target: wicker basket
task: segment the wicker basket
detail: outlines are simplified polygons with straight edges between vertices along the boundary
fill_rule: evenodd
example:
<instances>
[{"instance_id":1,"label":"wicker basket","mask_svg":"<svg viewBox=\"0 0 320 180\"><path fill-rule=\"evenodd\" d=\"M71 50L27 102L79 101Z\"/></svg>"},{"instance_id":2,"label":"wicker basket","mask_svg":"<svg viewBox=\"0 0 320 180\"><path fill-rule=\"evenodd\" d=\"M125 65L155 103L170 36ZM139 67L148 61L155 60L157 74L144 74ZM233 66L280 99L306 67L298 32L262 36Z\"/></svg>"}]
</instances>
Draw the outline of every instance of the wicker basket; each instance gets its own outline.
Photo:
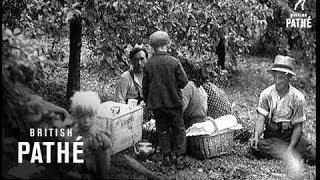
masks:
<instances>
[{"instance_id":1,"label":"wicker basket","mask_svg":"<svg viewBox=\"0 0 320 180\"><path fill-rule=\"evenodd\" d=\"M187 137L187 150L189 154L199 159L204 159L222 155L226 154L230 154L232 149L233 149L234 143L233 138L234 140L234 130L229 129L225 129L221 131L219 131L211 135L207 135L193 136Z\"/></svg>"}]
</instances>

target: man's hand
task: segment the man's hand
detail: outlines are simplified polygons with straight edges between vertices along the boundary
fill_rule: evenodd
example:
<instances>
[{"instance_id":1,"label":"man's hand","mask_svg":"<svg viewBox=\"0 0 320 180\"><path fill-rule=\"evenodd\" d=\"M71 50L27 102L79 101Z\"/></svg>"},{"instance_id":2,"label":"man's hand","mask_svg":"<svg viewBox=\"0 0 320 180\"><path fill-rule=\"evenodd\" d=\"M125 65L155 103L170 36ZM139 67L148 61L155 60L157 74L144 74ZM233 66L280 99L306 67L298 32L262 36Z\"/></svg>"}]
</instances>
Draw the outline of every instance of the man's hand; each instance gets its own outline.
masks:
<instances>
[{"instance_id":1,"label":"man's hand","mask_svg":"<svg viewBox=\"0 0 320 180\"><path fill-rule=\"evenodd\" d=\"M256 137L254 137L251 141L251 147L256 148L257 148L258 143L259 139Z\"/></svg>"},{"instance_id":2,"label":"man's hand","mask_svg":"<svg viewBox=\"0 0 320 180\"><path fill-rule=\"evenodd\" d=\"M251 143L251 147L256 148L257 148L258 143L259 139L262 134L264 130L264 125L265 117L263 115L259 114L258 113L258 117L256 122L255 125L254 137Z\"/></svg>"},{"instance_id":3,"label":"man's hand","mask_svg":"<svg viewBox=\"0 0 320 180\"><path fill-rule=\"evenodd\" d=\"M141 101L139 105L138 106L144 107L146 105L144 101Z\"/></svg>"},{"instance_id":4,"label":"man's hand","mask_svg":"<svg viewBox=\"0 0 320 180\"><path fill-rule=\"evenodd\" d=\"M302 123L300 123L295 125L294 126L293 133L292 133L290 142L289 147L292 151L293 150L300 138L302 134Z\"/></svg>"},{"instance_id":5,"label":"man's hand","mask_svg":"<svg viewBox=\"0 0 320 180\"><path fill-rule=\"evenodd\" d=\"M102 132L100 134L99 132L96 136L97 139L99 143L100 147L104 148L102 149L107 149L111 147L111 143L110 136L109 137L107 132L106 134Z\"/></svg>"}]
</instances>

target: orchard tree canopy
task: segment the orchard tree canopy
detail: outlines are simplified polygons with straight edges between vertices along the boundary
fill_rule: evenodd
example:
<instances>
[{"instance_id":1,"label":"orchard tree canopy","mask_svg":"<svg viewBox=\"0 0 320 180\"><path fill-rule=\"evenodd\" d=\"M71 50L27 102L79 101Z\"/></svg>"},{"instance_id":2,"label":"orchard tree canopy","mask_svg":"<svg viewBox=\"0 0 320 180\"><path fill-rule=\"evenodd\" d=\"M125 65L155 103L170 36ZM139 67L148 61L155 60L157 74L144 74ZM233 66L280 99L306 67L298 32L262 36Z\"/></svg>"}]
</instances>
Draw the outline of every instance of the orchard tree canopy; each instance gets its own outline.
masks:
<instances>
[{"instance_id":1,"label":"orchard tree canopy","mask_svg":"<svg viewBox=\"0 0 320 180\"><path fill-rule=\"evenodd\" d=\"M272 10L262 5L255 0L248 0L244 1L240 0L226 1L222 0L210 1L201 0L195 1L177 1L163 0L159 1L143 0L139 1L131 0L115 0L107 2L89 1L85 1L83 14L85 18L86 34L95 53L100 56L102 61L106 61L109 67L116 69L122 64L124 51L123 50L127 45L142 44L147 44L149 35L159 29L167 31L175 43L172 50L177 54L190 58L196 55L212 55L218 43L220 33L226 35L232 52L236 53L247 52L250 45L248 41L252 36L252 32L257 29L259 20L264 20L268 17L272 17Z\"/></svg>"},{"instance_id":2,"label":"orchard tree canopy","mask_svg":"<svg viewBox=\"0 0 320 180\"><path fill-rule=\"evenodd\" d=\"M93 64L99 65L102 71L106 71L110 75L118 75L130 65L126 52L136 44L148 45L148 36L157 30L164 30L168 32L174 42L171 50L174 55L192 59L201 63L212 77L221 73L216 62L215 49L219 41L219 36L225 36L228 53L232 59L236 59L238 54L249 52L251 46L261 46L258 52L282 53L288 49L288 40L300 37L305 61L312 65L315 61L315 29L298 30L294 29L285 29L285 19L289 17L293 7L293 2L270 0L179 0L174 1L166 0L111 0L107 1L99 0L36 0L14 1L4 0L3 5L5 11L3 21L5 26L12 30L17 27L26 31L26 36L33 38L51 38L51 48L47 48L44 52L49 59L60 60L68 55L68 50L55 48L62 39L69 38L68 22L74 16L81 16L83 23L83 41L93 53ZM315 0L310 0L305 3L306 12L311 13L312 23L314 28L316 18L315 11ZM257 45L252 43L258 39ZM82 62L89 60L83 58Z\"/></svg>"},{"instance_id":3,"label":"orchard tree canopy","mask_svg":"<svg viewBox=\"0 0 320 180\"><path fill-rule=\"evenodd\" d=\"M46 110L40 111L30 108L30 97L36 94L44 98L39 99L58 105L67 109L69 103L65 100L68 76L74 69L77 83L80 81L81 90L90 90L98 92L102 102L113 100L116 77L129 67L128 53L134 45L139 44L149 47L148 37L157 30L167 31L173 42L169 53L179 58L191 59L203 68L213 81L224 84L237 109L236 114L250 126L255 122L254 116L257 112L253 108L258 101L257 93L270 83L272 78L264 70L271 66L274 55L298 49L303 56L297 57L292 54L298 61L299 72L293 79L294 86L303 90L308 102L307 117L308 124L304 128L314 130L315 124L315 65L315 50L316 0L307 0L305 4L305 10L293 10L296 1L278 0L130 0L4 0L2 4L3 13L2 30L2 79L3 101L2 126L5 130L3 134L4 143L2 156L7 167L3 172L16 165L17 153L13 151L24 130L31 126L52 127L52 122L61 121L65 117L59 113L48 114ZM261 172L261 177L279 172L277 167L279 163L259 165L251 172L246 170L253 167L251 162L246 164L248 168L244 168L232 159L232 166L226 161L219 158L218 162L213 160L199 162L199 166L193 166L196 171L196 175L201 174L210 175L208 168L220 169L222 164L223 174L214 174L225 179L235 178L231 172L237 172L235 167L251 174L253 179L257 179L255 172ZM271 54L272 58L249 57L242 56L239 65L240 73L236 74L232 70L237 69L237 63L227 65L226 71L220 69L217 65L216 47L222 36L225 41L226 49L230 62L237 61L237 55L255 51L251 47L258 47L257 51L262 55ZM285 23L291 12L306 13L312 18L312 28L306 29L286 28ZM77 42L71 39L73 19L80 19L77 24ZM72 66L73 70L68 69L72 54L78 57ZM44 123L39 123L39 112L43 114ZM237 158L241 161L246 160L237 154ZM75 83L77 87L71 90L79 90L79 85ZM69 47L74 47L74 54ZM263 168L269 166L276 169ZM12 140L12 134L17 138ZM65 169L59 164L59 169ZM204 172L199 174L198 169Z\"/></svg>"},{"instance_id":4,"label":"orchard tree canopy","mask_svg":"<svg viewBox=\"0 0 320 180\"><path fill-rule=\"evenodd\" d=\"M113 0L109 1L97 0L78 1L72 0L60 1L56 0L52 1L46 0L29 0L21 2L13 2L20 5L17 7L20 11L15 14L7 14L4 19L5 26L17 26L13 17L22 19L19 25L28 29L30 37L42 36L53 37L53 44L64 37L68 37L67 21L75 12L74 5L79 3L82 8L79 12L83 16L84 36L89 43L91 48L107 68L119 74L128 63L123 50L129 45L141 44L148 45L148 37L155 31L159 29L167 31L175 43L172 50L177 54L191 58L200 59L195 55L208 55L207 60L211 59L218 42L219 35L225 35L228 41L230 52L235 54L247 52L250 45L249 40L253 35L259 29L258 25L260 21L273 16L273 10L255 0L216 0L212 1L202 0L193 1L189 0L179 0L175 1L165 0L154 1L148 0ZM4 1L5 9L11 10L13 9L11 1Z\"/></svg>"}]
</instances>

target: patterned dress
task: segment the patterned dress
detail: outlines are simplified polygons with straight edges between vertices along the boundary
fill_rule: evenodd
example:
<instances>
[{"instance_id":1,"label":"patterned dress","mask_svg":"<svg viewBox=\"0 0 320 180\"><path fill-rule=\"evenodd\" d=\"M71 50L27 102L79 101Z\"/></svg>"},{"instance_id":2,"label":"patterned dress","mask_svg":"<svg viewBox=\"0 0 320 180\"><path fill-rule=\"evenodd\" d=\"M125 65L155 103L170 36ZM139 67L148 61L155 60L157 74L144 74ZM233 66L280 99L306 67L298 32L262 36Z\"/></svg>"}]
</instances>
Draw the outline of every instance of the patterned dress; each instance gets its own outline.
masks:
<instances>
[{"instance_id":1,"label":"patterned dress","mask_svg":"<svg viewBox=\"0 0 320 180\"><path fill-rule=\"evenodd\" d=\"M208 114L206 114L214 119L215 119L222 116L227 115L232 113L231 104L228 99L224 91L212 83L208 81L203 84L203 88L204 88L208 95Z\"/></svg>"}]
</instances>

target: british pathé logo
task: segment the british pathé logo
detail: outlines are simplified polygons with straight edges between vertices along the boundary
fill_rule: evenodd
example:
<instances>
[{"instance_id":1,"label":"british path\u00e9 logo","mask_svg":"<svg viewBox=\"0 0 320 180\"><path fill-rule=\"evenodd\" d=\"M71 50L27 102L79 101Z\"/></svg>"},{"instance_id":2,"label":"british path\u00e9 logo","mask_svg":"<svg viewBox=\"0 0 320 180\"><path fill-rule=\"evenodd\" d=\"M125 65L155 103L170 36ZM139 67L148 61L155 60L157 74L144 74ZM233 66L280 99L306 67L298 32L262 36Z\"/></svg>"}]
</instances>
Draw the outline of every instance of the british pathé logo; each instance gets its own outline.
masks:
<instances>
[{"instance_id":1,"label":"british path\u00e9 logo","mask_svg":"<svg viewBox=\"0 0 320 180\"><path fill-rule=\"evenodd\" d=\"M307 0L297 0L299 1L295 4L294 11L298 10L297 9L298 5L300 5L302 10L304 10L304 5L306 1Z\"/></svg>"},{"instance_id":2,"label":"british path\u00e9 logo","mask_svg":"<svg viewBox=\"0 0 320 180\"><path fill-rule=\"evenodd\" d=\"M72 163L84 163L83 155L83 150L84 142L79 140L81 140L83 136L77 136L76 140L72 143L66 142L33 142L33 145L29 142L18 142L18 163L23 163L23 156L31 156L30 163L52 163L51 156L51 152L55 152L57 153L57 163L69 163L70 153L72 153ZM31 128L29 132L30 132L30 137L68 137L72 137L72 129L68 129L44 128L45 129L37 128L38 129ZM41 144L42 146L47 148L40 148ZM56 148L56 152L54 149L52 148Z\"/></svg>"},{"instance_id":3,"label":"british path\u00e9 logo","mask_svg":"<svg viewBox=\"0 0 320 180\"><path fill-rule=\"evenodd\" d=\"M311 17L306 13L302 13L294 12L290 14L290 18L287 18L286 21L286 28L310 28L312 27L311 22ZM300 5L301 10L305 11L304 10L304 5L306 1L307 0L298 0L294 7L294 11L297 11L298 6Z\"/></svg>"}]
</instances>

